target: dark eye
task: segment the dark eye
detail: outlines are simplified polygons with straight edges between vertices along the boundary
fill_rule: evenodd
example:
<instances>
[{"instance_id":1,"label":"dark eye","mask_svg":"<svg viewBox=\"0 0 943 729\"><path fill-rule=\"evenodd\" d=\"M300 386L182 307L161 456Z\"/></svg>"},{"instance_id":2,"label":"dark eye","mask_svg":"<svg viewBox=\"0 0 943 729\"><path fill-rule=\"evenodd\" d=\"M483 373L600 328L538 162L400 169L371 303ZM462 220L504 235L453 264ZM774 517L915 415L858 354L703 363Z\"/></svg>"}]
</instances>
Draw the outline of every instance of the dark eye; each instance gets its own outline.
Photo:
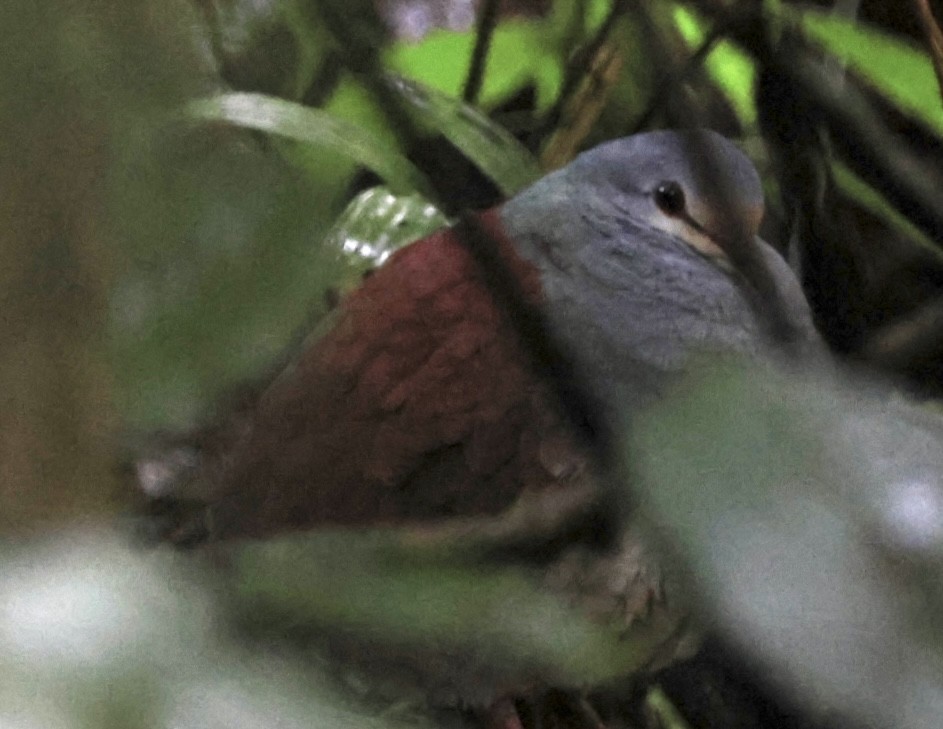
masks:
<instances>
[{"instance_id":1,"label":"dark eye","mask_svg":"<svg viewBox=\"0 0 943 729\"><path fill-rule=\"evenodd\" d=\"M681 187L678 183L671 181L660 182L654 192L654 200L661 211L670 216L677 216L685 210L685 198L684 193Z\"/></svg>"}]
</instances>

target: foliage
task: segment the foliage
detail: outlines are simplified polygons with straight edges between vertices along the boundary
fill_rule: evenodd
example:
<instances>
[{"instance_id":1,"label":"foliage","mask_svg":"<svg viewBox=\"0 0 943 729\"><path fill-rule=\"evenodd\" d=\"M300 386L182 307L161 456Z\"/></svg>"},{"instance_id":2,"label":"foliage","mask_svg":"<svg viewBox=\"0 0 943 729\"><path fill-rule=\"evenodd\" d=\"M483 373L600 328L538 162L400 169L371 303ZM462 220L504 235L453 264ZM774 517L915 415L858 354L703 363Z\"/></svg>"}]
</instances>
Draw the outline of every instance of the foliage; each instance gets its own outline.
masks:
<instances>
[{"instance_id":1,"label":"foliage","mask_svg":"<svg viewBox=\"0 0 943 729\"><path fill-rule=\"evenodd\" d=\"M832 346L888 369L924 394L939 394L939 324L924 325L943 278L933 164L940 161L941 101L930 57L914 42L852 18L781 3L555 2L545 18L503 17L494 29L477 104L458 100L478 38L472 31L434 31L418 42L391 38L368 9L333 0L131 2L123 11L94 0L63 6L14 0L0 10L0 39L9 59L1 75L0 180L5 191L2 291L8 300L2 371L11 384L0 433L11 531L31 531L35 539L2 554L0 723L16 726L213 726L306 725L391 727L405 722L366 701L353 703L318 649L344 636L429 646L468 656L485 686L516 660L530 665L535 679L576 684L614 681L647 663L656 641L648 634L619 644L542 585L532 569L484 555L460 559L461 541L437 552L403 546L402 534L337 534L250 546L227 556L223 571L210 558L139 552L104 530L52 536L54 527L92 514L113 516L113 442L130 434L196 428L274 375L330 307L331 297L391 251L439 226L465 208L522 189L548 166L593 142L652 126L702 124L739 136L770 182L769 237L782 248L797 238L815 314ZM884 726L933 727L940 706L938 625L940 533L905 555L885 519L893 510L873 493L920 463L930 500L941 498L938 430L907 404L885 410L830 375L797 382L770 375L765 389L740 371L719 369L667 400L628 442L636 490L619 497L639 501L697 587L702 611L805 701ZM800 72L807 65L840 82L841 95L830 109ZM874 578L898 560L912 567L898 595ZM819 618L833 624L831 653L809 639ZM881 149L880 168L852 153L861 139ZM682 721L657 689L649 697L667 723ZM872 421L873 429L847 435L851 417ZM820 443L837 444L835 453L806 460ZM409 712L409 725L431 721L422 711ZM889 541L868 540L874 525ZM892 688L894 702L874 701Z\"/></svg>"}]
</instances>

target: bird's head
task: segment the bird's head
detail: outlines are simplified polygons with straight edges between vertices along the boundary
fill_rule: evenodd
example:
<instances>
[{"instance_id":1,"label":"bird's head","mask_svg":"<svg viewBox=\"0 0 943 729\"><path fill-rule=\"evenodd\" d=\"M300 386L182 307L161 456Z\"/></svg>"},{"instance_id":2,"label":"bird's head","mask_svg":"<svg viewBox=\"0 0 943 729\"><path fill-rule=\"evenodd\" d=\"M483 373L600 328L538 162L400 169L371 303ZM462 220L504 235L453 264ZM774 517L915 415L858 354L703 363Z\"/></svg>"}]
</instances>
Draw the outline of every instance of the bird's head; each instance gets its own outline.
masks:
<instances>
[{"instance_id":1,"label":"bird's head","mask_svg":"<svg viewBox=\"0 0 943 729\"><path fill-rule=\"evenodd\" d=\"M817 339L799 282L780 256L757 235L764 208L761 181L752 163L734 144L712 131L652 132L611 141L582 154L570 165L549 175L504 205L502 222L523 255L540 269L550 321L562 342L591 374L647 388L646 382L663 372L677 370L695 350L737 351L752 354L776 348L778 335L806 343Z\"/></svg>"},{"instance_id":2,"label":"bird's head","mask_svg":"<svg viewBox=\"0 0 943 729\"><path fill-rule=\"evenodd\" d=\"M580 156L572 165L571 175L607 199L614 208L647 227L684 241L695 250L710 257L723 258L729 255L729 238L734 235L756 236L764 213L763 189L755 167L739 149L720 135L707 131L678 132L662 131L622 138L602 145Z\"/></svg>"}]
</instances>

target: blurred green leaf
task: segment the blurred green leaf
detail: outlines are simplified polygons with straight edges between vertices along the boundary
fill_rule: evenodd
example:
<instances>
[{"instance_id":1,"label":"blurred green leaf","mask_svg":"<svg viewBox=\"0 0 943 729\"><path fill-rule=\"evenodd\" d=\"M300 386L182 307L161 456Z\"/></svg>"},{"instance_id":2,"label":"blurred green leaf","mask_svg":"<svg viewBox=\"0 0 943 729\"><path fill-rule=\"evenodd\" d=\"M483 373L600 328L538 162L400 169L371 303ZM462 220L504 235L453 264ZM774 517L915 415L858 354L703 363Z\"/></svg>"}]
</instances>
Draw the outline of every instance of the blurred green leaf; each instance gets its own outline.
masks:
<instances>
[{"instance_id":1,"label":"blurred green leaf","mask_svg":"<svg viewBox=\"0 0 943 729\"><path fill-rule=\"evenodd\" d=\"M284 137L300 143L313 145L338 151L379 174L394 188L401 191L423 190L427 187L423 175L404 157L353 123L341 119L327 112L280 99L259 94L231 93L191 102L186 109L192 118L208 121L219 121Z\"/></svg>"},{"instance_id":2,"label":"blurred green leaf","mask_svg":"<svg viewBox=\"0 0 943 729\"><path fill-rule=\"evenodd\" d=\"M0 162L0 284L4 313L0 320L0 370L4 393L0 429L0 456L4 472L0 485L0 531L4 540L61 528L63 523L111 511L118 487L113 460L114 380L107 342L108 301L112 286L121 273L128 241L110 235L108 215L109 178L128 136L138 137L168 110L176 108L210 77L195 40L193 7L184 0L62 3L45 0L11 0L0 4L0 45L4 60L0 70Z\"/></svg>"},{"instance_id":3,"label":"blurred green leaf","mask_svg":"<svg viewBox=\"0 0 943 729\"><path fill-rule=\"evenodd\" d=\"M327 670L238 644L225 626L226 605L218 600L225 593L196 561L168 551L142 552L131 549L120 537L106 531L62 532L56 538L0 553L0 724L4 727L50 727L55 729L202 728L255 729L266 726L300 729L314 725L328 729L389 729L404 725L355 705L338 695L333 677Z\"/></svg>"},{"instance_id":4,"label":"blurred green leaf","mask_svg":"<svg viewBox=\"0 0 943 729\"><path fill-rule=\"evenodd\" d=\"M641 504L686 566L717 627L768 673L812 707L829 706L870 726L927 729L938 726L943 693L939 670L943 662L943 630L938 619L943 603L943 417L907 403L873 383L844 376L840 383L827 368L806 367L802 375L786 375L755 364L701 361L662 404L633 422L632 457L638 471L633 483Z\"/></svg>"},{"instance_id":5,"label":"blurred green leaf","mask_svg":"<svg viewBox=\"0 0 943 729\"><path fill-rule=\"evenodd\" d=\"M155 135L148 143L130 147L112 173L112 228L125 247L127 264L114 289L111 302L111 336L119 407L129 423L142 428L188 428L205 419L224 390L259 377L280 357L300 326L327 307L322 295L341 269L335 256L326 256L319 242L336 208L338 193L329 179L318 186L303 178L272 153L257 147L236 130L173 130Z\"/></svg>"},{"instance_id":6,"label":"blurred green leaf","mask_svg":"<svg viewBox=\"0 0 943 729\"><path fill-rule=\"evenodd\" d=\"M473 107L433 89L422 87L413 82L401 78L391 80L395 87L420 115L437 129L494 181L505 195L511 196L537 179L541 174L537 161L531 153L506 130Z\"/></svg>"},{"instance_id":7,"label":"blurred green leaf","mask_svg":"<svg viewBox=\"0 0 943 729\"><path fill-rule=\"evenodd\" d=\"M678 710L660 688L654 687L648 691L646 698L646 705L651 712L658 718L658 725L666 729L692 729Z\"/></svg>"},{"instance_id":8,"label":"blurred green leaf","mask_svg":"<svg viewBox=\"0 0 943 729\"><path fill-rule=\"evenodd\" d=\"M797 17L806 33L859 72L881 92L901 108L925 122L938 131L943 131L943 104L934 70L925 50L899 36L892 36L873 26L848 19L840 14L807 8L798 13L789 12L787 17Z\"/></svg>"},{"instance_id":9,"label":"blurred green leaf","mask_svg":"<svg viewBox=\"0 0 943 729\"><path fill-rule=\"evenodd\" d=\"M455 557L456 551L431 552L417 547L405 547L395 532L359 532L324 533L284 538L262 544L247 545L235 556L235 576L248 614L271 625L311 626L330 632L337 629L355 630L363 639L421 648L431 656L451 656L455 664L441 673L454 672L459 682L467 669L490 677L496 686L518 685L531 679L576 686L627 676L645 666L678 624L657 619L636 623L631 631L592 623L585 615L540 586L540 573L494 564L475 564Z\"/></svg>"},{"instance_id":10,"label":"blurred green leaf","mask_svg":"<svg viewBox=\"0 0 943 729\"><path fill-rule=\"evenodd\" d=\"M381 143L399 151L401 143L395 132L390 126L388 119L368 90L352 75L348 75L343 78L326 105L326 110L336 116L362 127Z\"/></svg>"}]
</instances>

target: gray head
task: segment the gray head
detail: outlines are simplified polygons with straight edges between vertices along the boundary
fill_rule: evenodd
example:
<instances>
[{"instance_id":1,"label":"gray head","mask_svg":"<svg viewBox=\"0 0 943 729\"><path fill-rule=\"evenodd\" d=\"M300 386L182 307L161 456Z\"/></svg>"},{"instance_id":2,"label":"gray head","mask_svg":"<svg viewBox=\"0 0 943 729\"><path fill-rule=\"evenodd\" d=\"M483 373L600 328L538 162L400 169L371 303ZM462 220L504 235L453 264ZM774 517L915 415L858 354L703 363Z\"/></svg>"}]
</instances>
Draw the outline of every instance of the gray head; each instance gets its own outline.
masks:
<instances>
[{"instance_id":1,"label":"gray head","mask_svg":"<svg viewBox=\"0 0 943 729\"><path fill-rule=\"evenodd\" d=\"M733 235L756 237L764 210L763 190L759 176L751 161L730 141L710 130L681 132L663 131L637 135L608 142L579 156L570 166L569 175L577 184L584 184L606 197L611 205L646 226L681 239L703 254L716 257L728 256L727 243Z\"/></svg>"},{"instance_id":2,"label":"gray head","mask_svg":"<svg viewBox=\"0 0 943 729\"><path fill-rule=\"evenodd\" d=\"M753 164L736 146L716 133L705 131L647 133L611 141L580 155L572 164L546 177L505 204L502 219L523 254L540 268L551 321L557 334L589 376L648 390L663 373L678 369L693 351L708 349L756 354L770 349L769 325L759 301L766 295L776 298L776 309L804 341L816 338L802 290L783 259L756 235L763 213L762 185Z\"/></svg>"}]
</instances>

